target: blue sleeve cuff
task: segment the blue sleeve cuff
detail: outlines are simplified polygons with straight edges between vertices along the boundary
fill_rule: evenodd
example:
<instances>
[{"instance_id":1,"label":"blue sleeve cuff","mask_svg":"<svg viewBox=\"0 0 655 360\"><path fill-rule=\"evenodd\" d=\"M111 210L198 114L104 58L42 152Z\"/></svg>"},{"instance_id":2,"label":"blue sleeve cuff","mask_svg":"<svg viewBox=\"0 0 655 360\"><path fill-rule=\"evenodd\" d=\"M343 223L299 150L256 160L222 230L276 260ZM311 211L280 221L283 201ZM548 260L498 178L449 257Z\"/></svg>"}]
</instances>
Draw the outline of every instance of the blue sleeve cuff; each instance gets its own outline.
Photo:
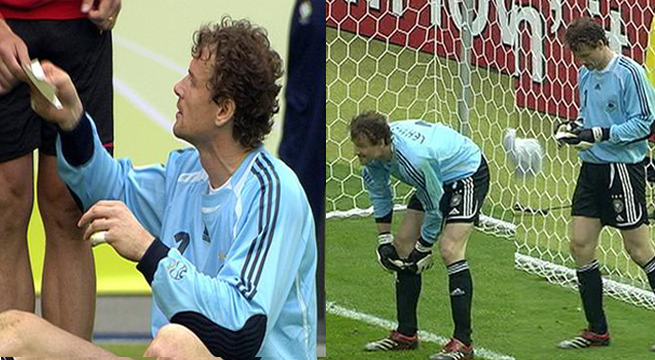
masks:
<instances>
[{"instance_id":1,"label":"blue sleeve cuff","mask_svg":"<svg viewBox=\"0 0 655 360\"><path fill-rule=\"evenodd\" d=\"M386 223L390 224L392 223L393 211L392 209L387 215L380 217L376 217L375 220L376 223Z\"/></svg>"},{"instance_id":2,"label":"blue sleeve cuff","mask_svg":"<svg viewBox=\"0 0 655 360\"><path fill-rule=\"evenodd\" d=\"M94 142L91 124L87 114L85 113L78 123L75 128L70 131L58 130L60 135L62 152L67 163L74 167L77 167L87 163L93 155L94 149Z\"/></svg>"},{"instance_id":3,"label":"blue sleeve cuff","mask_svg":"<svg viewBox=\"0 0 655 360\"><path fill-rule=\"evenodd\" d=\"M164 244L156 237L152 244L148 248L143 256L137 265L137 269L142 273L149 284L151 285L157 268L160 261L167 256L170 248Z\"/></svg>"}]
</instances>

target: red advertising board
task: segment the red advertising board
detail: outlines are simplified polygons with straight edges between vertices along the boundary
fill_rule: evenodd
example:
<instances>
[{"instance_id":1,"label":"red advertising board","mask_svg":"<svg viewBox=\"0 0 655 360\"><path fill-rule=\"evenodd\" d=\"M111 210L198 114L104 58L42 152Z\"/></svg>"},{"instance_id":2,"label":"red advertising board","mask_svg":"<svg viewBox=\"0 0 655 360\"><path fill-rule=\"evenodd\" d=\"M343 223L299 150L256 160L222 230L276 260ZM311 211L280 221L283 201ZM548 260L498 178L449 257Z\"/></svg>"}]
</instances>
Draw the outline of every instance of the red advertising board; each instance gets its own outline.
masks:
<instances>
[{"instance_id":1,"label":"red advertising board","mask_svg":"<svg viewBox=\"0 0 655 360\"><path fill-rule=\"evenodd\" d=\"M572 19L582 16L592 16L603 25L607 32L611 47L631 57L640 63L644 62L655 0L638 0L626 1L608 0L518 0L514 2L501 0L472 0L474 9L471 30L473 36L472 63L478 66L491 68L514 77L517 105L571 119L577 115L577 68L569 50L564 47L563 38L566 26ZM460 30L462 26L462 0L327 0L326 21L328 26L435 54L442 57L458 58L460 44Z\"/></svg>"}]
</instances>

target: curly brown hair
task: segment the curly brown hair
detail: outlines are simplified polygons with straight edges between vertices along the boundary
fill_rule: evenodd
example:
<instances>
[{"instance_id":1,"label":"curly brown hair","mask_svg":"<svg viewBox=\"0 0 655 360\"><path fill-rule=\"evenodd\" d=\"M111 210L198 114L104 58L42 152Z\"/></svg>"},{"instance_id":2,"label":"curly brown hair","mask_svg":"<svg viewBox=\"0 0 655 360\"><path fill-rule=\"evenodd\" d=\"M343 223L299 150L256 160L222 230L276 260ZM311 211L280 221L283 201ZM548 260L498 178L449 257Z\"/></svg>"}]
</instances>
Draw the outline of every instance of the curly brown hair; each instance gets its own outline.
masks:
<instances>
[{"instance_id":1,"label":"curly brown hair","mask_svg":"<svg viewBox=\"0 0 655 360\"><path fill-rule=\"evenodd\" d=\"M576 19L568 25L565 35L565 41L566 43L572 51L576 51L580 50L582 46L586 46L592 49L598 47L598 42L600 41L607 46L609 42L604 29L600 24L587 17L582 17Z\"/></svg>"},{"instance_id":2,"label":"curly brown hair","mask_svg":"<svg viewBox=\"0 0 655 360\"><path fill-rule=\"evenodd\" d=\"M375 111L369 111L360 114L351 119L350 130L351 140L355 141L361 137L365 137L371 144L376 144L381 140L383 140L385 145L391 143L391 132L390 127L385 116Z\"/></svg>"},{"instance_id":3,"label":"curly brown hair","mask_svg":"<svg viewBox=\"0 0 655 360\"><path fill-rule=\"evenodd\" d=\"M282 87L276 83L283 74L283 62L278 53L272 49L265 29L252 24L247 20L233 20L228 16L224 16L219 23L202 25L194 34L194 41L191 54L196 60L203 56L203 50L208 49L202 60L213 60L212 74L208 84L209 89L212 93L212 100L218 104L231 99L235 104L233 138L246 148L251 149L261 145L264 138L271 130L273 123L272 116L279 111L278 95Z\"/></svg>"}]
</instances>

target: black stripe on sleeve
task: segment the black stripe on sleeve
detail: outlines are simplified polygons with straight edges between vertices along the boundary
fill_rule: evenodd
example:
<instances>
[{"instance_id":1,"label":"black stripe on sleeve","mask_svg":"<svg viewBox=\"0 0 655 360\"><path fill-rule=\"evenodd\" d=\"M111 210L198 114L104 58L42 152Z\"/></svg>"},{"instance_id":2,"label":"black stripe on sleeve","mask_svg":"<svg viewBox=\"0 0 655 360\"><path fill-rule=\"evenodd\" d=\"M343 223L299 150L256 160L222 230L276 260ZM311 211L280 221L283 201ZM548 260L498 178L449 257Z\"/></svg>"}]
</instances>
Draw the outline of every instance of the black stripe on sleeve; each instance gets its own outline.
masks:
<instances>
[{"instance_id":1,"label":"black stripe on sleeve","mask_svg":"<svg viewBox=\"0 0 655 360\"><path fill-rule=\"evenodd\" d=\"M258 235L251 242L248 253L240 274L240 279L236 286L248 300L251 300L257 292L257 285L272 241L278 214L280 200L279 198L280 186L279 178L272 165L264 156L255 160L255 166L250 170L256 177L260 184L259 218L258 223Z\"/></svg>"},{"instance_id":2,"label":"black stripe on sleeve","mask_svg":"<svg viewBox=\"0 0 655 360\"><path fill-rule=\"evenodd\" d=\"M217 324L202 314L195 312L181 312L176 314L171 318L170 322L184 326L194 333L214 356L219 356L226 360L239 359L254 359L262 345L266 331L267 317L261 314L250 316L243 326L243 327L237 330L231 330Z\"/></svg>"}]
</instances>

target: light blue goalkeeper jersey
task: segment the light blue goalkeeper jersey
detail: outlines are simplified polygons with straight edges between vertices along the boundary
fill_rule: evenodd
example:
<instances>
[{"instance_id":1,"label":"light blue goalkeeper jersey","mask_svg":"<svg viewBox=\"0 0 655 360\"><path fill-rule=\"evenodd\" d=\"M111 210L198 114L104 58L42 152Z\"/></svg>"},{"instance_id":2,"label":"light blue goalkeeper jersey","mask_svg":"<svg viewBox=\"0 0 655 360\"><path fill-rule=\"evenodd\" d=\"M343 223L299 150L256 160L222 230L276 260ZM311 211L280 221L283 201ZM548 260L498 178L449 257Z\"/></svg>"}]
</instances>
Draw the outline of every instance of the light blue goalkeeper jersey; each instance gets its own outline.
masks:
<instances>
[{"instance_id":1,"label":"light blue goalkeeper jersey","mask_svg":"<svg viewBox=\"0 0 655 360\"><path fill-rule=\"evenodd\" d=\"M642 67L632 59L617 53L605 69L601 71L591 71L584 67L580 68L578 79L579 83L580 103L579 118L583 119L584 128L601 127L610 129L610 139L596 144L586 151L580 151L579 156L583 161L593 163L637 163L643 160L646 154L648 145L645 139L650 133L652 124L654 119L652 111L655 100L655 95Z\"/></svg>"},{"instance_id":2,"label":"light blue goalkeeper jersey","mask_svg":"<svg viewBox=\"0 0 655 360\"><path fill-rule=\"evenodd\" d=\"M439 203L443 193L443 185L471 176L481 164L481 151L473 141L447 126L430 123L420 120L406 120L391 122L391 140L392 158L389 162L382 160L373 160L363 167L362 173L369 196L373 204L375 218L382 218L393 210L393 198L391 188L390 175L415 188L417 196L424 208L425 214L421 230L421 237L429 243L435 243L444 218L439 209Z\"/></svg>"},{"instance_id":3,"label":"light blue goalkeeper jersey","mask_svg":"<svg viewBox=\"0 0 655 360\"><path fill-rule=\"evenodd\" d=\"M316 248L313 218L307 199L296 176L285 164L273 157L261 147L251 152L227 182L217 190L210 190L208 176L201 166L198 151L192 148L171 152L166 166L134 167L128 159L114 160L103 149L93 121L94 151L90 161L80 167L72 167L63 157L60 138L56 139L58 170L62 178L80 198L85 210L100 199L114 199L123 201L148 231L170 249L158 263L151 283L153 295L152 336L175 315L184 312L198 312L228 331L238 331L253 316L262 315L266 317L264 337L256 356L264 358L289 359L315 359L316 323ZM250 340L235 338L236 342Z\"/></svg>"}]
</instances>

